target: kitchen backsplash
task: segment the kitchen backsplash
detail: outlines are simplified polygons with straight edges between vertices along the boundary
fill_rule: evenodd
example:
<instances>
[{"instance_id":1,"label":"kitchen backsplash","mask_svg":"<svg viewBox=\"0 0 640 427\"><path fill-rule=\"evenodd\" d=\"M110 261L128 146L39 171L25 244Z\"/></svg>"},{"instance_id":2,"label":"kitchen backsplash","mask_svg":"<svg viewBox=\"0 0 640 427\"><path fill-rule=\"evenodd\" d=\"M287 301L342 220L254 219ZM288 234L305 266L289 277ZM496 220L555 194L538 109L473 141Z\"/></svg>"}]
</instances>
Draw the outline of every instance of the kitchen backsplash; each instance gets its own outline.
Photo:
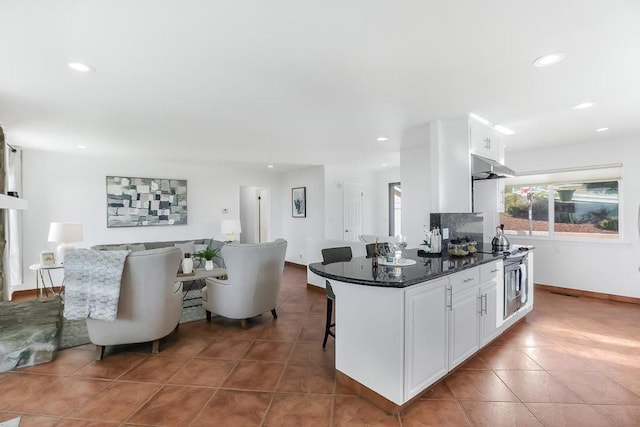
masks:
<instances>
[{"instance_id":1,"label":"kitchen backsplash","mask_svg":"<svg viewBox=\"0 0 640 427\"><path fill-rule=\"evenodd\" d=\"M443 239L442 249L446 251L448 241L451 239L467 237L478 242L478 250L482 250L483 234L483 218L482 214L476 213L432 213L430 216L430 230L434 227L439 227L442 235L444 229L448 227L449 233L449 239Z\"/></svg>"}]
</instances>

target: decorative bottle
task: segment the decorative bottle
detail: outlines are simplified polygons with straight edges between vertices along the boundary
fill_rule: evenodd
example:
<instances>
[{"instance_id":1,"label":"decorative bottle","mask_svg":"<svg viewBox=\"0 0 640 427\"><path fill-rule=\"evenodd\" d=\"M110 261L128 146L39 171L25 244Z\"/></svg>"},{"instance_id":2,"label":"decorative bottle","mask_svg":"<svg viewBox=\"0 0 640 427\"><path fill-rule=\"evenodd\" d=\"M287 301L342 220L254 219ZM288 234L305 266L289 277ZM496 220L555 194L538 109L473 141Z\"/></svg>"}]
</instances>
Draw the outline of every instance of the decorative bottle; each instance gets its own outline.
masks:
<instances>
[{"instance_id":1,"label":"decorative bottle","mask_svg":"<svg viewBox=\"0 0 640 427\"><path fill-rule=\"evenodd\" d=\"M190 253L185 253L184 257L182 261L182 268L183 274L189 274L193 272L193 260Z\"/></svg>"}]
</instances>

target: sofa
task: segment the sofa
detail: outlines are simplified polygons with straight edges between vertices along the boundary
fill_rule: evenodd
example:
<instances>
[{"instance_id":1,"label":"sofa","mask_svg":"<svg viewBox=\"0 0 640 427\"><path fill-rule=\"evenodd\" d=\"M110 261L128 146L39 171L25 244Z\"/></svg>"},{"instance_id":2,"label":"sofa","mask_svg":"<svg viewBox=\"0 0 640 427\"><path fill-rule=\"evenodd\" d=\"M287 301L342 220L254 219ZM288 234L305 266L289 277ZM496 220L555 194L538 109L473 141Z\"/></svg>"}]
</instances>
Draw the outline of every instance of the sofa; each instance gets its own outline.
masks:
<instances>
[{"instance_id":1,"label":"sofa","mask_svg":"<svg viewBox=\"0 0 640 427\"><path fill-rule=\"evenodd\" d=\"M190 253L192 254L203 251L210 243L213 249L218 249L218 256L212 261L219 267L226 267L220 251L225 242L209 239L191 239L189 240L153 242L131 243L104 244L92 246L91 250L129 250L134 252L169 247L177 247L181 249L183 258L185 253Z\"/></svg>"}]
</instances>

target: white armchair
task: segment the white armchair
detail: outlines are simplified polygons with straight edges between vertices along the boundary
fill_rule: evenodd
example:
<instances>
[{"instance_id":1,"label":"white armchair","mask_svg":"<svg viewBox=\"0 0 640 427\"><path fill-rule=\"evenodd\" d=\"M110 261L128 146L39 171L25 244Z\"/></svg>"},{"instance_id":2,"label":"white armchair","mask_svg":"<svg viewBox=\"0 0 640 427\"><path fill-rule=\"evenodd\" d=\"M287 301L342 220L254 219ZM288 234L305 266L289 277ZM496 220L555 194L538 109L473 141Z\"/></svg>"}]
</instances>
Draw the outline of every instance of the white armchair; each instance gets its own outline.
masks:
<instances>
[{"instance_id":1,"label":"white armchair","mask_svg":"<svg viewBox=\"0 0 640 427\"><path fill-rule=\"evenodd\" d=\"M256 316L270 310L274 318L277 318L276 308L283 271L287 244L285 240L279 239L274 242L251 244L231 243L222 247L222 255L225 261L228 279L221 279L210 277L206 279L206 286L203 290L203 306L206 311L207 320L211 320L211 312L232 319L240 319L242 327L246 328L246 319Z\"/></svg>"},{"instance_id":2,"label":"white armchair","mask_svg":"<svg viewBox=\"0 0 640 427\"><path fill-rule=\"evenodd\" d=\"M180 282L176 283L176 276L181 260L181 250L175 247L170 247L134 252L128 255L124 265L116 321L106 321L87 318L86 322L90 341L96 345L96 359L100 360L103 356L105 346L153 341L152 352L157 353L159 349L159 340L173 331L178 324L182 311L182 287Z\"/></svg>"}]
</instances>

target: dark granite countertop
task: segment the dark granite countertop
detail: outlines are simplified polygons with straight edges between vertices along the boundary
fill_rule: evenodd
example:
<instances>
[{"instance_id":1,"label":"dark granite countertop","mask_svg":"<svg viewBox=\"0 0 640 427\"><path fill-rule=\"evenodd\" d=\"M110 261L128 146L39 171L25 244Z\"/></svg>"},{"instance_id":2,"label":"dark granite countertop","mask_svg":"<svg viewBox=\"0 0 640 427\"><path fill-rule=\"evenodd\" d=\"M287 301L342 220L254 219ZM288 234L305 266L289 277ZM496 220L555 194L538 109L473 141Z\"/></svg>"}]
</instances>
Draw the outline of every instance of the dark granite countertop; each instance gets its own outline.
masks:
<instances>
[{"instance_id":1,"label":"dark granite countertop","mask_svg":"<svg viewBox=\"0 0 640 427\"><path fill-rule=\"evenodd\" d=\"M447 254L440 256L419 257L416 249L406 249L404 257L418 261L414 265L399 267L379 265L375 275L372 266L372 258L356 257L347 262L339 262L325 265L321 263L313 263L309 265L311 271L323 277L345 282L369 286L390 287L401 288L437 278L503 258L503 253L494 254L480 253L462 257L454 257Z\"/></svg>"}]
</instances>

